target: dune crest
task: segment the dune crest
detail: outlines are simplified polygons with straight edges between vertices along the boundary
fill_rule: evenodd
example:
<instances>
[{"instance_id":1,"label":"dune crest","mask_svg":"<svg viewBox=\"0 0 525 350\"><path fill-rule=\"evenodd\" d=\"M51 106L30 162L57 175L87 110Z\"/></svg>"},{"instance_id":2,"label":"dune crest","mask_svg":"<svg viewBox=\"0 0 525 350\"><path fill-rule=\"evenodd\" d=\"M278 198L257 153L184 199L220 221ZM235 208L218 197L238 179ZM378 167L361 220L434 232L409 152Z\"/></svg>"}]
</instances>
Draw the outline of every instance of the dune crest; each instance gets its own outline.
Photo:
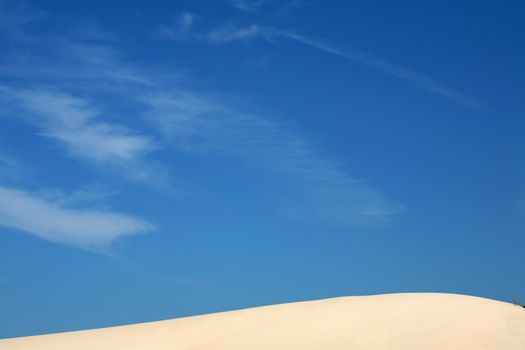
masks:
<instances>
[{"instance_id":1,"label":"dune crest","mask_svg":"<svg viewBox=\"0 0 525 350\"><path fill-rule=\"evenodd\" d=\"M345 349L360 350L456 350L525 350L525 310L511 304L482 298L451 294L423 293L408 293L336 298L276 305L170 320L91 330L0 340L0 350L22 349L27 350L237 350L341 350Z\"/></svg>"}]
</instances>

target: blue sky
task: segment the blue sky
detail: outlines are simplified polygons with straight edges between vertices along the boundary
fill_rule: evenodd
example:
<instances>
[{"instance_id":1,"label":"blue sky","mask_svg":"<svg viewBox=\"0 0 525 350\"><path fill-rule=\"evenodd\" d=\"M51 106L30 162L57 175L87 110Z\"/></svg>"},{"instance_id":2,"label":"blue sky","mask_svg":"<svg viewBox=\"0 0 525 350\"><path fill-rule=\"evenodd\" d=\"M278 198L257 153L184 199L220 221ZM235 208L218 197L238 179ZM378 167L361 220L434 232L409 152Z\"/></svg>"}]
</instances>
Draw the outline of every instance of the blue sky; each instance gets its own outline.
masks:
<instances>
[{"instance_id":1,"label":"blue sky","mask_svg":"<svg viewBox=\"0 0 525 350\"><path fill-rule=\"evenodd\" d=\"M0 293L0 338L163 319L261 305L335 296L398 292L447 292L471 294L503 300L525 298L525 282L521 276L525 266L525 136L525 80L524 3L519 1L443 1L427 2L270 0L81 2L51 1L16 2L0 0Z\"/></svg>"}]
</instances>

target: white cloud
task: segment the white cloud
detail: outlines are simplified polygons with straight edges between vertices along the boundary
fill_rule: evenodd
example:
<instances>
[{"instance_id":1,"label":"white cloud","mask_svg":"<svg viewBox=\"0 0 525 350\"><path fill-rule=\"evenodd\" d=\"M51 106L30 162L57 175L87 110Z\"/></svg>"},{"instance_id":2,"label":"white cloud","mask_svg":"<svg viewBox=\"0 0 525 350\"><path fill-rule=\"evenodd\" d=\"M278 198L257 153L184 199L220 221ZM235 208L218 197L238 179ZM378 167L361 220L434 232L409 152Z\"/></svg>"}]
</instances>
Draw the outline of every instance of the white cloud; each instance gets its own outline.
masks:
<instances>
[{"instance_id":1,"label":"white cloud","mask_svg":"<svg viewBox=\"0 0 525 350\"><path fill-rule=\"evenodd\" d=\"M257 37L264 36L265 34L258 25L252 25L245 27L240 27L242 28L235 27L230 24L226 24L219 27L215 29L208 33L207 38L211 43L225 43L238 40L248 40Z\"/></svg>"},{"instance_id":2,"label":"white cloud","mask_svg":"<svg viewBox=\"0 0 525 350\"><path fill-rule=\"evenodd\" d=\"M103 205L104 201L118 194L119 192L104 185L95 183L91 185L80 188L69 193L66 193L58 189L44 189L34 193L34 195L47 201L52 202L63 207L74 208L79 208L86 205L94 205L92 204Z\"/></svg>"},{"instance_id":3,"label":"white cloud","mask_svg":"<svg viewBox=\"0 0 525 350\"><path fill-rule=\"evenodd\" d=\"M113 241L120 237L127 236L149 231L153 228L151 224L138 218L109 211L72 209L65 207L61 204L22 190L4 187L0 186L0 225L32 234L43 239L58 243L75 246L91 250L107 250Z\"/></svg>"},{"instance_id":4,"label":"white cloud","mask_svg":"<svg viewBox=\"0 0 525 350\"><path fill-rule=\"evenodd\" d=\"M22 57L16 55L4 61L0 59L0 75L6 74L15 78L16 84L0 86L0 102L3 108L0 112L0 117L11 117L37 127L40 135L52 139L69 155L81 161L87 161L103 170L107 174L114 174L132 181L136 181L159 188L169 193L174 190L171 175L167 168L154 159L153 153L161 152L162 145L158 143L155 136L128 125L139 120L135 102L139 101L139 97L148 91L157 89L160 81L171 78L178 73L164 72L144 72L122 57L119 51L111 47L95 45L78 44L68 40L55 42L51 39L43 41L49 44L49 48L42 48L43 55ZM133 105L124 112L119 107Z\"/></svg>"},{"instance_id":5,"label":"white cloud","mask_svg":"<svg viewBox=\"0 0 525 350\"><path fill-rule=\"evenodd\" d=\"M111 47L95 45L86 45L70 43L59 48L60 54L59 60L65 59L58 68L56 64L52 68L52 78L59 77L65 79L82 79L96 83L107 80L120 83L120 89L135 85L151 85L152 83L149 78L141 74L128 63L122 60L117 50Z\"/></svg>"},{"instance_id":6,"label":"white cloud","mask_svg":"<svg viewBox=\"0 0 525 350\"><path fill-rule=\"evenodd\" d=\"M147 136L141 135L119 124L103 122L98 120L101 113L85 99L66 94L48 90L23 90L1 89L17 101L22 109L31 115L30 120L35 124L40 127L44 136L54 139L61 143L71 155L99 162L124 161L129 161L139 157L155 148L152 138Z\"/></svg>"},{"instance_id":7,"label":"white cloud","mask_svg":"<svg viewBox=\"0 0 525 350\"><path fill-rule=\"evenodd\" d=\"M314 149L296 132L266 117L246 114L206 96L183 90L173 92L163 77L147 74L130 66L113 49L68 45L66 50L72 59L50 67L53 73L41 75L45 84L31 84L38 86L50 86L57 72L60 91L70 91L71 86L80 86L73 94L44 89L21 89L4 88L21 106L30 120L41 129L41 133L58 141L74 156L104 164L117 164L125 175L133 172L135 178L151 184L165 183L163 167L152 167L151 160L145 158L156 145L150 137L132 131L108 120L88 97L105 93L137 106L136 117L144 113L155 121L169 142L162 145L165 152L169 143L174 151L187 152L219 153L237 157L287 181L292 195L299 199L292 206L278 204L287 215L302 220L306 218L325 223L346 226L385 226L396 213L402 212L402 206L391 202L378 190L346 173L337 163ZM275 35L273 31L256 25L241 28L225 25L207 36L190 33L193 38L219 43L261 36L269 40ZM130 73L112 76L111 72L122 71ZM58 69L63 63L65 70Z\"/></svg>"},{"instance_id":8,"label":"white cloud","mask_svg":"<svg viewBox=\"0 0 525 350\"><path fill-rule=\"evenodd\" d=\"M285 31L274 30L274 34L282 36L302 43L312 47L344 58L401 79L405 80L430 92L439 95L449 98L467 106L478 109L485 109L483 104L455 90L420 73L396 64L390 62L384 59L362 51L346 47L344 48L318 40L313 40L304 36Z\"/></svg>"},{"instance_id":9,"label":"white cloud","mask_svg":"<svg viewBox=\"0 0 525 350\"><path fill-rule=\"evenodd\" d=\"M18 162L10 157L5 155L0 152L0 180L11 180L21 178L23 173L22 168Z\"/></svg>"},{"instance_id":10,"label":"white cloud","mask_svg":"<svg viewBox=\"0 0 525 350\"><path fill-rule=\"evenodd\" d=\"M202 41L206 41L210 43L217 44L230 42L238 40L247 40L267 34L260 26L254 24L246 27L236 27L229 23L224 24L206 33L201 33L193 31L193 25L197 16L186 12L179 15L177 22L173 25L163 25L157 28L157 30L153 33L165 39L179 41L191 39Z\"/></svg>"},{"instance_id":11,"label":"white cloud","mask_svg":"<svg viewBox=\"0 0 525 350\"><path fill-rule=\"evenodd\" d=\"M247 41L248 39L261 38L271 41L277 37L283 37L346 59L406 81L427 91L435 94L449 98L457 102L475 109L485 109L486 106L470 97L457 91L456 90L430 78L425 75L371 54L355 49L347 47L340 47L336 45L328 43L322 40L316 40L289 31L285 31L270 27L263 27L255 24L245 27L237 27L230 24L223 25L209 32L207 36L210 43L219 44L235 41Z\"/></svg>"},{"instance_id":12,"label":"white cloud","mask_svg":"<svg viewBox=\"0 0 525 350\"><path fill-rule=\"evenodd\" d=\"M279 17L288 15L293 12L306 6L303 0L290 0L286 1L282 0L277 1L261 0L228 0L229 4L234 8L245 12L256 13L260 13L264 9L265 16L274 17ZM270 5L272 6L265 6Z\"/></svg>"},{"instance_id":13,"label":"white cloud","mask_svg":"<svg viewBox=\"0 0 525 350\"><path fill-rule=\"evenodd\" d=\"M175 24L170 26L166 25L160 26L156 33L168 39L175 40L185 40L189 38L193 27L195 22L199 18L195 14L188 12L183 12L179 14Z\"/></svg>"},{"instance_id":14,"label":"white cloud","mask_svg":"<svg viewBox=\"0 0 525 350\"><path fill-rule=\"evenodd\" d=\"M404 210L402 205L389 201L384 194L365 182L358 180L344 172L336 162L328 159L308 145L306 141L295 132L265 118L244 114L216 103L205 98L185 93L174 93L151 96L146 99L152 109L148 116L158 123L159 127L173 142L177 150L185 152L214 152L237 157L270 173L285 179L290 183L289 187L297 199L292 205L283 210L287 216L304 221L322 222L339 226L378 227L387 226L392 217Z\"/></svg>"},{"instance_id":15,"label":"white cloud","mask_svg":"<svg viewBox=\"0 0 525 350\"><path fill-rule=\"evenodd\" d=\"M43 12L31 11L29 10L21 4L11 5L8 3L0 0L0 28L12 28L20 26L27 23L38 19L45 15Z\"/></svg>"},{"instance_id":16,"label":"white cloud","mask_svg":"<svg viewBox=\"0 0 525 350\"><path fill-rule=\"evenodd\" d=\"M39 55L29 55L14 53L8 55L0 56L0 76L18 79L34 86L39 83L57 88L66 86L66 90L121 89L129 89L137 85L152 85L150 78L142 74L131 64L120 57L119 52L112 47L104 45L96 45L67 41L67 38L42 40L30 38L26 41L18 40L16 45L38 51ZM82 32L82 36L88 35Z\"/></svg>"},{"instance_id":17,"label":"white cloud","mask_svg":"<svg viewBox=\"0 0 525 350\"><path fill-rule=\"evenodd\" d=\"M5 169L14 168L18 168L19 167L18 163L9 157L6 156L1 153L0 154L0 169L4 170Z\"/></svg>"},{"instance_id":18,"label":"white cloud","mask_svg":"<svg viewBox=\"0 0 525 350\"><path fill-rule=\"evenodd\" d=\"M245 11L252 11L256 10L266 3L268 1L266 0L229 0L230 3L234 8Z\"/></svg>"}]
</instances>

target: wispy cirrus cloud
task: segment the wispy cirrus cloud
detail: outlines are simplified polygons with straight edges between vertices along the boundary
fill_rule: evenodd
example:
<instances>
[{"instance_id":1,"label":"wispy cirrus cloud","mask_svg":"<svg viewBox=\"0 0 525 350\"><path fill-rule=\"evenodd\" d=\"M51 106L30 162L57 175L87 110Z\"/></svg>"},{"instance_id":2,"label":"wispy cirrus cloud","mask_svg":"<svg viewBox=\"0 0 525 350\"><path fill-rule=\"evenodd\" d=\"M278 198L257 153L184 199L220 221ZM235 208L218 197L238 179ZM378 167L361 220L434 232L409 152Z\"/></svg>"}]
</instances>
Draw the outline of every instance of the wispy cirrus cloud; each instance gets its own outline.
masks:
<instances>
[{"instance_id":1,"label":"wispy cirrus cloud","mask_svg":"<svg viewBox=\"0 0 525 350\"><path fill-rule=\"evenodd\" d=\"M254 24L249 26L239 28L234 26L230 23L223 24L206 33L193 30L193 26L196 19L197 15L187 12L182 12L178 17L174 24L166 25L161 25L152 32L157 36L169 40L179 41L194 40L217 44L230 42L238 40L248 40L257 37L263 36L268 33L262 30L260 26Z\"/></svg>"},{"instance_id":2,"label":"wispy cirrus cloud","mask_svg":"<svg viewBox=\"0 0 525 350\"><path fill-rule=\"evenodd\" d=\"M114 166L125 169L126 175L140 177L151 168L141 169L143 158L157 148L153 138L115 121L109 116L114 110L108 112L92 98L93 91L100 90L100 85L113 86L107 82L127 88L137 84L146 84L132 75L125 65L117 65L113 50L102 46L77 44L65 35L56 38L26 33L20 35L18 27L39 18L35 13L11 6L7 9L0 4L0 27L5 26L4 39L10 41L15 50L4 49L0 62L0 77L5 78L0 86L1 117L35 127L38 134L61 146L62 150L71 157L100 165L105 171ZM27 233L45 240L94 251L111 253L111 244L118 238L149 232L155 227L143 219L108 209L98 204L110 192L100 189L82 189L66 195L56 190L27 191L18 185L24 181L21 167L9 156L1 154L0 159L0 226ZM98 26L91 26L78 35L92 39L107 38ZM16 187L6 183L17 183ZM30 182L38 182L36 177Z\"/></svg>"},{"instance_id":3,"label":"wispy cirrus cloud","mask_svg":"<svg viewBox=\"0 0 525 350\"><path fill-rule=\"evenodd\" d=\"M0 28L14 28L32 21L39 19L45 15L42 11L37 11L28 9L27 7L20 3L16 3L8 1L0 1Z\"/></svg>"},{"instance_id":4,"label":"wispy cirrus cloud","mask_svg":"<svg viewBox=\"0 0 525 350\"><path fill-rule=\"evenodd\" d=\"M154 33L168 39L175 40L185 40L189 38L195 22L199 17L190 12L183 12L178 15L176 20L174 24L170 25L163 25L158 28Z\"/></svg>"},{"instance_id":5,"label":"wispy cirrus cloud","mask_svg":"<svg viewBox=\"0 0 525 350\"><path fill-rule=\"evenodd\" d=\"M169 170L163 165L156 161L151 159L151 155L162 149L154 135L145 133L123 124L118 121L111 121L110 115L116 111L110 108L107 112L103 112L88 96L60 91L46 86L32 89L22 89L2 86L0 90L0 98L5 108L2 114L6 116L17 116L17 120L31 124L38 129L38 135L49 139L61 148L65 155L103 170L105 174L118 174L119 178L157 187L170 194L173 190ZM125 97L132 98L132 94L126 90Z\"/></svg>"},{"instance_id":6,"label":"wispy cirrus cloud","mask_svg":"<svg viewBox=\"0 0 525 350\"><path fill-rule=\"evenodd\" d=\"M4 54L0 56L0 78L16 79L23 83L34 87L39 85L52 86L57 90L63 87L68 90L84 91L103 88L107 90L118 84L119 89L129 88L135 85L147 85L152 83L147 76L138 72L134 65L121 57L121 52L116 48L117 42L112 42L111 33L106 33L102 27L92 24L77 27L64 35L41 38L37 35L26 35L22 38L15 36L7 37L18 50L9 50ZM89 38L88 43L83 39Z\"/></svg>"},{"instance_id":7,"label":"wispy cirrus cloud","mask_svg":"<svg viewBox=\"0 0 525 350\"><path fill-rule=\"evenodd\" d=\"M95 205L100 206L104 206L105 201L119 194L119 191L99 183L95 183L74 190L67 193L62 190L53 188L49 189L50 188L42 189L33 193L35 195L47 201L52 202L63 207L74 208L81 208L85 206L91 206Z\"/></svg>"},{"instance_id":8,"label":"wispy cirrus cloud","mask_svg":"<svg viewBox=\"0 0 525 350\"><path fill-rule=\"evenodd\" d=\"M22 173L22 168L18 162L12 158L0 152L0 180L4 181L9 180L20 178Z\"/></svg>"},{"instance_id":9,"label":"wispy cirrus cloud","mask_svg":"<svg viewBox=\"0 0 525 350\"><path fill-rule=\"evenodd\" d=\"M269 31L262 30L260 26L254 24L249 26L239 28L235 27L230 24L225 24L218 27L209 32L206 37L209 42L216 44L222 43L226 43L239 40L246 41L253 38L260 37L264 37L269 40L271 33L267 32Z\"/></svg>"},{"instance_id":10,"label":"wispy cirrus cloud","mask_svg":"<svg viewBox=\"0 0 525 350\"><path fill-rule=\"evenodd\" d=\"M121 237L152 231L153 227L150 223L135 217L111 211L80 209L73 209L33 193L18 189L0 186L0 225L31 234L45 240L97 251L107 251L110 247L112 242Z\"/></svg>"},{"instance_id":11,"label":"wispy cirrus cloud","mask_svg":"<svg viewBox=\"0 0 525 350\"><path fill-rule=\"evenodd\" d=\"M267 0L228 0L231 6L237 9L244 11L253 11L258 9L266 3L269 1Z\"/></svg>"},{"instance_id":12,"label":"wispy cirrus cloud","mask_svg":"<svg viewBox=\"0 0 525 350\"><path fill-rule=\"evenodd\" d=\"M349 47L341 47L327 42L323 40L316 40L291 32L272 29L272 32L276 34L326 52L349 60L406 81L429 92L449 98L469 107L477 109L486 109L485 105L456 90L441 83L423 74L368 53Z\"/></svg>"},{"instance_id":13,"label":"wispy cirrus cloud","mask_svg":"<svg viewBox=\"0 0 525 350\"><path fill-rule=\"evenodd\" d=\"M305 2L302 0L226 0L229 5L234 9L249 13L253 13L267 17L280 17L289 15L305 6Z\"/></svg>"},{"instance_id":14,"label":"wispy cirrus cloud","mask_svg":"<svg viewBox=\"0 0 525 350\"><path fill-rule=\"evenodd\" d=\"M306 140L297 133L267 118L243 113L233 108L226 107L203 97L187 93L172 92L147 97L146 102L152 107L148 116L158 123L165 135L172 139L177 150L184 152L202 152L223 154L238 158L288 182L288 188L298 200L293 203L281 204L281 213L296 220L322 223L345 227L386 227L393 217L405 210L402 204L390 201L384 194L365 181L359 180L345 172L337 161L328 158L308 144Z\"/></svg>"},{"instance_id":15,"label":"wispy cirrus cloud","mask_svg":"<svg viewBox=\"0 0 525 350\"><path fill-rule=\"evenodd\" d=\"M99 120L101 113L86 99L50 90L16 90L5 88L0 90L13 99L16 106L29 115L28 120L39 127L42 135L55 140L62 144L70 155L99 162L126 161L135 159L149 152L155 148L152 138L133 131L119 124L106 122Z\"/></svg>"},{"instance_id":16,"label":"wispy cirrus cloud","mask_svg":"<svg viewBox=\"0 0 525 350\"><path fill-rule=\"evenodd\" d=\"M8 158L0 154L0 166L3 170L3 168L8 168L12 166L13 164L13 162Z\"/></svg>"},{"instance_id":17,"label":"wispy cirrus cloud","mask_svg":"<svg viewBox=\"0 0 525 350\"><path fill-rule=\"evenodd\" d=\"M235 26L230 23L219 26L211 31L205 36L211 44L223 44L235 41L245 41L258 38L262 39L275 43L277 38L284 38L295 41L330 54L335 55L356 63L408 82L431 93L445 97L472 108L482 110L487 108L484 104L458 91L423 74L363 51L349 47L340 46L321 39L315 39L289 31L283 30L273 27L264 26L253 24L246 26Z\"/></svg>"},{"instance_id":18,"label":"wispy cirrus cloud","mask_svg":"<svg viewBox=\"0 0 525 350\"><path fill-rule=\"evenodd\" d=\"M14 113L38 128L41 134L61 144L68 153L75 158L101 164L116 164L123 169L122 173L151 173L150 156L159 146L164 154L185 153L219 154L241 159L271 176L278 176L289 184L285 191L299 199L293 203L279 202L276 210L294 219L306 220L343 226L372 227L386 226L395 215L403 211L403 206L391 201L379 190L347 173L338 162L318 151L298 131L274 121L270 116L246 113L236 107L187 88L176 88L168 74L155 75L137 68L119 54L118 50L104 46L59 42L55 45L60 53L56 61L46 60L45 70L41 70L42 65L24 63L16 86L5 87L1 92L19 109ZM232 26L226 26L212 34L202 35L193 31L190 24L187 36L211 42L221 43L264 36L270 41L275 34L255 25L239 32ZM144 117L158 127L154 137L150 128L146 134L112 121L111 112L120 110L97 105L101 94L115 102L123 103L135 121ZM155 169L154 174L162 173Z\"/></svg>"}]
</instances>

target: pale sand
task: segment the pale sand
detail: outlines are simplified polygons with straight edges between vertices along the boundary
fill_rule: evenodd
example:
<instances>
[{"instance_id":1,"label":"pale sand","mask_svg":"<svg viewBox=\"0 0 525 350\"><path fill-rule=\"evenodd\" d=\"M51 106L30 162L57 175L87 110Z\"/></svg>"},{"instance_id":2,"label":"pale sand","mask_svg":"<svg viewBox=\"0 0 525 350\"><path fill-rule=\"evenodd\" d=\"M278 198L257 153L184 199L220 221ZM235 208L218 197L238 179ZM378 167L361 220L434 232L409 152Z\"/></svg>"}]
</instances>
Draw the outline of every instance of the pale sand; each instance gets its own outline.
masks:
<instances>
[{"instance_id":1,"label":"pale sand","mask_svg":"<svg viewBox=\"0 0 525 350\"><path fill-rule=\"evenodd\" d=\"M363 350L381 349L398 350L525 350L525 309L511 304L482 298L459 295L426 293L413 293L337 298L277 305L163 321L108 328L48 335L0 340L0 350L189 350L311 350L338 350L342 349Z\"/></svg>"}]
</instances>

